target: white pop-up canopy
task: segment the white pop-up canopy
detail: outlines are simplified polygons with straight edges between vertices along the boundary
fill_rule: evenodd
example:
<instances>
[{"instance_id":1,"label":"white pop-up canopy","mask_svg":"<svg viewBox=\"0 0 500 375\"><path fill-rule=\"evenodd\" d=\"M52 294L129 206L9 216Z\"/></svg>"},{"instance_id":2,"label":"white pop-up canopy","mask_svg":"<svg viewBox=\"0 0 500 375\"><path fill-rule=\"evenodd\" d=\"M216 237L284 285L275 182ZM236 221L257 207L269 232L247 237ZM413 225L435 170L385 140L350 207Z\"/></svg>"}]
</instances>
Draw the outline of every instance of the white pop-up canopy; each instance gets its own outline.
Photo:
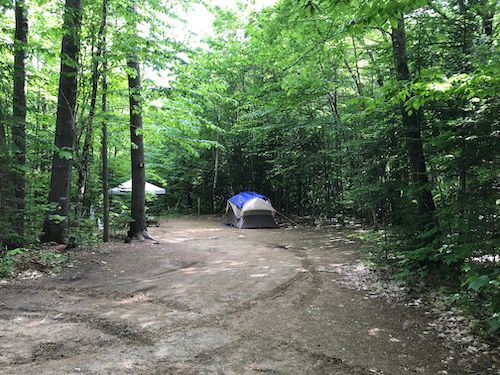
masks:
<instances>
[{"instance_id":1,"label":"white pop-up canopy","mask_svg":"<svg viewBox=\"0 0 500 375\"><path fill-rule=\"evenodd\" d=\"M122 183L116 187L112 188L110 191L111 194L116 195L123 195L131 192L132 190L132 181L131 179L127 181ZM153 184L146 182L145 187L145 192L147 193L151 193L157 195L162 195L166 194L166 190Z\"/></svg>"}]
</instances>

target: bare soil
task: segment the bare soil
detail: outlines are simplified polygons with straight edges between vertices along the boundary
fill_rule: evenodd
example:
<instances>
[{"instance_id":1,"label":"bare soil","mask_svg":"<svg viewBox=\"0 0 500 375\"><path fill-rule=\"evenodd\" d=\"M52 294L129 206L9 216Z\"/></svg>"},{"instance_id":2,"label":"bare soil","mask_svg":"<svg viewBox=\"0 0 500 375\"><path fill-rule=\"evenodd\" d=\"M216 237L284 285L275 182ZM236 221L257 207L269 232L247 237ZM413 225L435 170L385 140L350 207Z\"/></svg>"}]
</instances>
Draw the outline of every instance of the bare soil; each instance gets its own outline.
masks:
<instances>
[{"instance_id":1,"label":"bare soil","mask_svg":"<svg viewBox=\"0 0 500 375\"><path fill-rule=\"evenodd\" d=\"M420 308L390 302L370 292L349 288L340 269L359 263L358 244L345 238L341 232L308 229L240 230L221 226L216 220L190 218L170 220L149 231L160 243L115 243L96 251L72 254L75 266L52 278L46 277L33 281L9 281L0 287L0 374L340 374L490 374L497 373L489 359L475 356L473 360L459 349L450 348L440 336L428 330L432 317Z\"/></svg>"}]
</instances>

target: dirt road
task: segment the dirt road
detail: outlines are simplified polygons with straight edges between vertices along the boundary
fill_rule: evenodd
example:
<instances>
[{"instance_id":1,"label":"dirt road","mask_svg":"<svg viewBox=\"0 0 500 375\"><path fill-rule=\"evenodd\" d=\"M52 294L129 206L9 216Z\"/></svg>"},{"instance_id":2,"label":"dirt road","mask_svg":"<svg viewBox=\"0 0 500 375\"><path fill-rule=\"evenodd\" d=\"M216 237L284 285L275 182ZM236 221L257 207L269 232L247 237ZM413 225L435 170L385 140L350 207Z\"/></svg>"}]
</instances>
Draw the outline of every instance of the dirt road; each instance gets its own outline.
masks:
<instances>
[{"instance_id":1,"label":"dirt road","mask_svg":"<svg viewBox=\"0 0 500 375\"><path fill-rule=\"evenodd\" d=\"M176 219L164 223L151 231L161 244L113 244L108 249L83 257L77 265L52 278L7 283L0 288L0 374L9 374L341 374L447 374L486 373L485 369L476 369L456 352L451 351L427 328L428 321L422 311L387 302L383 299L343 286L338 268L358 261L357 245L340 234L324 230L240 230L223 227L214 220Z\"/></svg>"}]
</instances>

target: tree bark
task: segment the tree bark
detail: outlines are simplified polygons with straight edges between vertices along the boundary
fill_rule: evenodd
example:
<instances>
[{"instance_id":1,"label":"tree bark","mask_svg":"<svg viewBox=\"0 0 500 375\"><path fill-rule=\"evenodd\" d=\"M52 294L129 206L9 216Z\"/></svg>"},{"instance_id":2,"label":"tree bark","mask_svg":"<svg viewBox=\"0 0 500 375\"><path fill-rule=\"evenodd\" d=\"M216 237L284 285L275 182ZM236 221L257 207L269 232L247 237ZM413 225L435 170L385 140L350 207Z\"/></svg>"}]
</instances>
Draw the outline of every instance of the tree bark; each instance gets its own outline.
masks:
<instances>
[{"instance_id":1,"label":"tree bark","mask_svg":"<svg viewBox=\"0 0 500 375\"><path fill-rule=\"evenodd\" d=\"M5 120L1 105L0 106L0 156L4 155L2 153L6 152L6 141ZM4 167L3 164L2 167Z\"/></svg>"},{"instance_id":2,"label":"tree bark","mask_svg":"<svg viewBox=\"0 0 500 375\"><path fill-rule=\"evenodd\" d=\"M344 59L344 64L346 68L351 76L356 87L356 90L359 96L363 96L363 90L361 82L358 79L357 75L353 69L352 69L347 60L348 59Z\"/></svg>"},{"instance_id":3,"label":"tree bark","mask_svg":"<svg viewBox=\"0 0 500 375\"><path fill-rule=\"evenodd\" d=\"M108 0L103 0L102 9L102 15L104 28L102 34L102 48L101 55L103 59L102 74L102 95L101 108L103 116L102 128L101 149L102 173L103 208L103 242L109 242L110 238L109 217L109 183L108 160L108 134L106 113L107 111L107 92L108 88L107 79L107 63L106 40L107 8Z\"/></svg>"},{"instance_id":4,"label":"tree bark","mask_svg":"<svg viewBox=\"0 0 500 375\"><path fill-rule=\"evenodd\" d=\"M132 186L131 216L133 220L130 224L129 238L140 237L142 232L146 231L145 200L145 183L144 146L142 127L142 111L141 88L140 65L137 55L130 55L127 62L127 66L129 70L128 76L129 92L130 118L131 156Z\"/></svg>"},{"instance_id":5,"label":"tree bark","mask_svg":"<svg viewBox=\"0 0 500 375\"><path fill-rule=\"evenodd\" d=\"M218 176L219 162L219 152L218 147L214 147L214 158L215 156L214 165L214 174L212 186L212 210L215 214L217 204L216 199L216 192ZM221 126L220 105L216 106L214 103L214 109L215 119L218 127L221 128ZM252 175L253 173L253 167L252 169ZM217 140L218 142L218 138L217 136Z\"/></svg>"},{"instance_id":6,"label":"tree bark","mask_svg":"<svg viewBox=\"0 0 500 375\"><path fill-rule=\"evenodd\" d=\"M107 110L107 76L106 72L107 68L107 64L106 57L104 57L102 83L102 105L101 109L104 117L102 124L101 154L102 166L102 180L103 202L103 242L109 242L110 238L109 221L109 183L108 160L108 135L106 114Z\"/></svg>"},{"instance_id":7,"label":"tree bark","mask_svg":"<svg viewBox=\"0 0 500 375\"><path fill-rule=\"evenodd\" d=\"M368 48L364 42L363 41L363 45L365 48L366 52L368 55L370 59L370 61L372 65L376 70L376 80L379 87L383 87L384 83L384 80L381 68L380 69L380 64L377 63L374 56L373 52Z\"/></svg>"},{"instance_id":8,"label":"tree bark","mask_svg":"<svg viewBox=\"0 0 500 375\"><path fill-rule=\"evenodd\" d=\"M53 157L50 183L49 200L50 209L49 214L45 220L43 228L42 242L48 242L67 243L68 237L68 221L70 198L70 191L72 160L75 132L75 114L77 91L77 76L78 70L77 66L79 53L79 35L81 27L81 0L66 0L63 25L63 35L61 53L61 60L57 115L56 119L55 150Z\"/></svg>"},{"instance_id":9,"label":"tree bark","mask_svg":"<svg viewBox=\"0 0 500 375\"><path fill-rule=\"evenodd\" d=\"M91 83L92 81L90 104L89 115L87 121L85 132L85 137L81 155L80 164L78 169L77 192L77 213L79 221L83 216L84 211L83 204L84 196L86 192L88 183L88 172L91 156L91 147L93 135L93 124L96 110L97 100L97 93L99 81L101 75L101 71L99 68L99 62L102 56L104 47L104 35L107 19L107 0L103 0L101 19L97 37L97 48L92 60L92 74Z\"/></svg>"},{"instance_id":10,"label":"tree bark","mask_svg":"<svg viewBox=\"0 0 500 375\"><path fill-rule=\"evenodd\" d=\"M486 0L479 0L480 9L480 13L482 21L482 29L483 33L487 36L488 40L487 41L488 47L491 48L493 41L494 29L494 25L495 5L490 3L490 1Z\"/></svg>"},{"instance_id":11,"label":"tree bark","mask_svg":"<svg viewBox=\"0 0 500 375\"><path fill-rule=\"evenodd\" d=\"M214 151L215 155L214 168L214 174L212 188L212 205L213 211L215 214L216 206L216 190L217 186L218 172L219 156L218 147L215 147Z\"/></svg>"},{"instance_id":12,"label":"tree bark","mask_svg":"<svg viewBox=\"0 0 500 375\"><path fill-rule=\"evenodd\" d=\"M16 0L15 7L15 24L16 22L14 45L14 75L13 100L13 116L12 137L14 146L15 160L17 164L14 175L16 212L13 218L13 227L18 238L17 245L21 245L24 237L25 186L26 142L26 65L28 34L28 25L26 4L24 0Z\"/></svg>"},{"instance_id":13,"label":"tree bark","mask_svg":"<svg viewBox=\"0 0 500 375\"><path fill-rule=\"evenodd\" d=\"M0 106L0 181L4 181L8 178L9 170L9 154L7 148L7 144L5 126L5 118L3 112L1 104ZM0 184L0 218L6 217L7 207L8 205L9 187L4 184ZM0 248L4 248L4 245L0 239ZM0 220L3 224L5 221Z\"/></svg>"},{"instance_id":14,"label":"tree bark","mask_svg":"<svg viewBox=\"0 0 500 375\"><path fill-rule=\"evenodd\" d=\"M417 201L418 209L419 213L432 215L435 208L427 173L425 156L423 150L423 140L421 132L422 116L422 111L415 111L411 116L404 108L404 103L402 103L402 120L406 137L406 144L409 161L410 176L416 190L415 197ZM398 27L392 29L392 45L396 77L398 81L408 81L410 78L406 48L406 40L404 24L404 19L402 15L398 21Z\"/></svg>"},{"instance_id":15,"label":"tree bark","mask_svg":"<svg viewBox=\"0 0 500 375\"><path fill-rule=\"evenodd\" d=\"M327 97L329 102L331 111L334 118L335 134L335 141L334 139L336 155L335 160L335 164L334 168L336 172L335 183L334 182L335 191L339 196L339 200L342 201L343 199L342 169L342 158L341 154L342 140L343 137L341 129L342 127L341 118L338 110L337 95L337 88L335 88L333 92L328 93Z\"/></svg>"},{"instance_id":16,"label":"tree bark","mask_svg":"<svg viewBox=\"0 0 500 375\"><path fill-rule=\"evenodd\" d=\"M361 79L360 71L359 66L359 60L356 43L355 39L351 36L352 43L353 47L355 66L356 77L358 89L360 96L363 96L363 85Z\"/></svg>"}]
</instances>

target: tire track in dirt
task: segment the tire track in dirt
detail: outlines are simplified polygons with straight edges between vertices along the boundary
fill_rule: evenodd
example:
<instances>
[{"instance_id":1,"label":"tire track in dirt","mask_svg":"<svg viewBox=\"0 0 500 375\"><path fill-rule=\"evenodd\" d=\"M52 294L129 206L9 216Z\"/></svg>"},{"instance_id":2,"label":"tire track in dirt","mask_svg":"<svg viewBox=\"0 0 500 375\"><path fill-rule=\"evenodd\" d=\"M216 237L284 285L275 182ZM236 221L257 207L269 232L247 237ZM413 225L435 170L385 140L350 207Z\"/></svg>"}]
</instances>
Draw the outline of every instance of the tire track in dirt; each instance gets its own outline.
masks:
<instances>
[{"instance_id":1,"label":"tire track in dirt","mask_svg":"<svg viewBox=\"0 0 500 375\"><path fill-rule=\"evenodd\" d=\"M0 318L7 318L18 317L20 313L36 314L40 318L46 318L50 317L50 320L68 323L80 323L86 325L90 328L95 329L129 343L139 343L145 345L153 345L154 341L151 335L130 324L127 324L122 321L117 321L90 313L76 313L61 311L49 308L44 309L40 308L35 309L31 308L13 308L3 305L4 310L1 313Z\"/></svg>"},{"instance_id":2,"label":"tire track in dirt","mask_svg":"<svg viewBox=\"0 0 500 375\"><path fill-rule=\"evenodd\" d=\"M307 348L297 342L291 341L287 341L283 338L277 338L272 336L266 335L261 332L252 330L239 330L235 332L239 338L217 347L201 351L195 354L192 359L185 361L175 361L167 362L163 360L157 362L151 367L147 369L156 375L165 374L165 371L175 369L175 375L190 375L197 374L208 366L213 365L215 357L222 362L241 349L241 344L255 342L259 342L259 349L263 352L269 353L275 351L282 353L286 351L292 351L296 353L301 360L307 360L314 364L314 371L325 374L328 373L339 375L361 375L378 373L374 370L355 364L349 363L338 357ZM287 373L271 367L259 367L251 369L252 371L265 373L286 375Z\"/></svg>"},{"instance_id":3,"label":"tire track in dirt","mask_svg":"<svg viewBox=\"0 0 500 375\"><path fill-rule=\"evenodd\" d=\"M253 298L240 303L239 305L226 311L225 315L230 315L250 309L261 303L267 302L288 293L296 284L301 284L301 290L303 290L303 283L307 282L310 279L311 286L309 291L305 293L301 293L301 296L297 304L297 307L301 307L310 303L321 291L322 281L321 277L305 254L298 250L288 250L289 252L293 252L295 256L299 258L301 262L301 266L305 271L299 272L289 279L273 288L263 292Z\"/></svg>"},{"instance_id":4,"label":"tire track in dirt","mask_svg":"<svg viewBox=\"0 0 500 375\"><path fill-rule=\"evenodd\" d=\"M231 307L220 312L209 314L201 317L193 321L185 322L186 323L178 322L173 329L169 327L157 329L157 336L162 336L171 334L188 329L194 329L217 326L223 326L225 322L235 315L252 309L264 302L271 300L283 294L295 284L306 279L307 275L304 273L299 273L289 279L273 288L258 295L253 298L241 302L235 306Z\"/></svg>"},{"instance_id":5,"label":"tire track in dirt","mask_svg":"<svg viewBox=\"0 0 500 375\"><path fill-rule=\"evenodd\" d=\"M124 298L129 298L135 293L127 292L122 292L115 290L104 290L100 289L99 290L100 286L87 287L67 287L51 286L43 287L45 286L27 285L16 285L10 285L5 288L7 288L24 292L32 292L34 295L41 291L49 292L53 292L59 295L61 292L77 296L93 298L107 298L111 299Z\"/></svg>"},{"instance_id":6,"label":"tire track in dirt","mask_svg":"<svg viewBox=\"0 0 500 375\"><path fill-rule=\"evenodd\" d=\"M63 298L62 293L77 297L86 298L84 297L99 299L116 301L122 299L129 299L144 294L145 298L139 303L147 303L156 304L171 308L179 311L192 312L199 312L189 306L179 301L160 298L146 293L158 287L155 285L135 290L132 292L123 292L115 290L111 291L110 290L106 291L101 289L97 289L98 287L87 288L65 287L42 287L15 285L10 285L9 288L23 292L29 291L35 294L40 291L54 292L58 298ZM31 309L18 307L14 308L10 307L5 304L0 304L0 307L11 310L15 309L30 312L35 312L39 310L35 308Z\"/></svg>"},{"instance_id":7,"label":"tire track in dirt","mask_svg":"<svg viewBox=\"0 0 500 375\"><path fill-rule=\"evenodd\" d=\"M302 288L302 293L296 306L303 308L310 304L321 292L322 287L323 283L321 276L316 270L314 266L305 254L303 257L300 257L303 269L307 269L310 280L310 285L309 289L305 291Z\"/></svg>"},{"instance_id":8,"label":"tire track in dirt","mask_svg":"<svg viewBox=\"0 0 500 375\"><path fill-rule=\"evenodd\" d=\"M288 340L282 337L276 337L267 335L261 331L251 330L240 330L241 338L238 342L244 342L257 341L260 343L265 343L265 351L269 352L274 350L279 352L283 352L287 350L291 350L298 354L302 358L307 358L317 364L315 370L321 370L320 373L346 374L372 374L373 372L360 365L349 363L338 357L321 352L312 350L297 342ZM274 373L280 373L280 371L269 369ZM337 371L344 371L340 373Z\"/></svg>"},{"instance_id":9,"label":"tire track in dirt","mask_svg":"<svg viewBox=\"0 0 500 375\"><path fill-rule=\"evenodd\" d=\"M7 364L12 365L31 365L40 362L45 362L49 360L55 360L68 359L80 356L81 354L95 353L97 349L107 347L114 342L111 340L98 340L100 341L92 340L93 341L85 340L79 340L69 344L65 342L44 342L40 343L31 349L30 355L26 358L18 356L16 357Z\"/></svg>"},{"instance_id":10,"label":"tire track in dirt","mask_svg":"<svg viewBox=\"0 0 500 375\"><path fill-rule=\"evenodd\" d=\"M299 299L294 304L299 308L305 307L320 293L321 279L306 255L296 250L289 250L294 256L299 257L303 270L276 286L223 311L200 318L192 322L180 323L173 329L161 329L153 333L145 332L130 324L89 313L70 313L47 308L45 312L51 315L55 314L57 320L72 323L82 323L92 328L117 338L128 345L139 346L154 346L155 338L162 337L180 331L213 326L223 326L228 327L233 316L270 302L291 292L295 295L298 284L301 291ZM130 298L138 294L146 293L154 289L155 285L136 290L132 293L104 290L98 285L86 288L66 287L42 287L22 285L14 285L12 289L36 293L41 290L54 293L61 298L60 294L70 294L77 297L111 299ZM176 374L189 374L191 370L209 362L215 357L223 358L238 350L242 342L252 340L250 336L240 331L241 337L227 344L195 354L192 360L179 363L186 364L191 368L175 368L164 362L160 366L162 375L171 371ZM180 304L175 301L165 301L148 295L149 298L139 303L153 303L183 311L194 311L189 306ZM191 267L200 262L188 262L179 267L151 275L160 278L165 275L179 270ZM64 352L64 347L58 348L56 343L47 343L49 352L53 352L55 360ZM31 359L26 362L50 359L39 355L41 351L35 348ZM25 308L26 312L42 314L44 309L39 306L36 308ZM23 308L11 308L12 312L19 313ZM78 355L81 351L77 350L74 354L64 353L69 356ZM135 283L132 279L129 283Z\"/></svg>"},{"instance_id":11,"label":"tire track in dirt","mask_svg":"<svg viewBox=\"0 0 500 375\"><path fill-rule=\"evenodd\" d=\"M295 304L299 307L305 306L320 293L321 279L306 256L297 250L288 250L301 259L301 265L305 272L300 272L277 286L221 312L202 317L194 321L176 324L175 329L159 330L165 333L169 334L184 330L221 325L232 316L249 310L283 295L293 289L295 285L300 284L303 291L304 283L311 279L311 288L307 288L306 292L300 294L299 301ZM147 344L152 342L152 335L120 322L116 322L109 319L86 313L56 312L56 314L63 314L65 322L85 323L104 332L128 341L136 341ZM11 285L8 287L15 290L30 291L36 293L41 290L55 293L58 297L62 293L83 297L109 299L122 299L131 298L141 293L153 290L155 286L146 287L130 293L126 293L118 291L105 291L96 286L90 288L60 287L44 287L25 285ZM181 311L197 312L190 307L177 301L170 301L152 297L148 297L143 303L154 303ZM43 313L44 309L39 306L35 308L8 308L14 311L37 312ZM189 262L180 267L157 274L162 275L182 269L191 267L200 262ZM46 313L55 314L53 309L47 309Z\"/></svg>"},{"instance_id":12,"label":"tire track in dirt","mask_svg":"<svg viewBox=\"0 0 500 375\"><path fill-rule=\"evenodd\" d=\"M130 324L110 319L90 313L81 313L59 312L56 311L56 315L52 319L70 323L82 323L93 329L99 330L105 334L115 337L127 343L137 343L150 346L154 344L154 341L151 335Z\"/></svg>"},{"instance_id":13,"label":"tire track in dirt","mask_svg":"<svg viewBox=\"0 0 500 375\"><path fill-rule=\"evenodd\" d=\"M296 305L300 307L308 305L320 292L321 284L321 278L305 255L301 251L287 249L301 260L301 267L307 272L300 272L282 283L269 290L263 292L256 296L218 313L211 314L200 318L195 321L177 324L175 329L166 331L171 333L190 328L199 328L209 326L220 326L222 321L235 314L242 313L285 294L297 284L301 284L301 290L304 291L303 284L311 278L311 288L307 289L305 293L300 293L300 297ZM153 285L132 292L107 291L95 286L85 288L67 287L43 287L17 284L19 285L9 285L10 288L24 292L28 290L36 293L41 290L55 293L60 297L61 292L80 297L111 299L123 299L132 298L143 292L149 291L157 287ZM140 302L158 304L175 309L179 311L199 312L186 305L176 301L165 300L146 295L147 299ZM182 266L155 274L159 276L194 266L201 261L184 263ZM113 326L110 320L94 316L94 322L104 322L100 325L104 328ZM117 329L108 328L116 333L121 331L119 327L123 323L118 323ZM25 310L31 312L43 311L40 308ZM72 314L76 318L91 314ZM18 311L23 310L16 307ZM127 337L128 333L123 336Z\"/></svg>"},{"instance_id":14,"label":"tire track in dirt","mask_svg":"<svg viewBox=\"0 0 500 375\"><path fill-rule=\"evenodd\" d=\"M154 345L154 341L150 334L146 333L130 324L105 318L94 314L82 313L64 313L60 313L63 321L73 323L81 323L85 324L91 328L99 330L104 333L115 337L129 343L138 343L142 345L150 346Z\"/></svg>"},{"instance_id":15,"label":"tire track in dirt","mask_svg":"<svg viewBox=\"0 0 500 375\"><path fill-rule=\"evenodd\" d=\"M231 329L229 322L234 315L262 305L290 292L296 285L300 285L301 292L300 297L295 305L299 310L305 308L321 293L322 279L312 263L302 251L286 249L301 260L301 266L305 271L299 272L289 279L273 288L222 312L203 317L194 322L179 326L175 329L164 333L168 335L179 331L207 327L214 325ZM260 338L262 342L267 342L269 349L277 345L283 345L283 342L276 344L276 338L264 336L256 332L239 330L235 333L241 337L224 345L197 353L192 360L181 362L188 368L176 368L176 374L185 375L194 374L195 369L200 369L199 365L206 365L212 362L214 357L225 358L238 350L241 343L250 341ZM296 344L285 343L285 345L301 355L305 353L307 357L317 362L321 369L350 371L343 373L356 374L367 374L366 370L346 363L341 359L321 353L308 351ZM255 371L262 371L278 375L281 372L271 369L256 369ZM305 283L309 284L304 291Z\"/></svg>"},{"instance_id":16,"label":"tire track in dirt","mask_svg":"<svg viewBox=\"0 0 500 375\"><path fill-rule=\"evenodd\" d=\"M301 267L306 270L307 278L305 279L310 279L310 284L309 288L304 291L303 285L300 292L299 294L301 296L296 304L297 307L304 307L309 304L320 294L323 283L321 276L314 266L310 259L307 256L306 250L302 249L292 248L287 246L274 244L270 244L269 247L286 251L286 252L291 253L296 257L300 259L301 263Z\"/></svg>"},{"instance_id":17,"label":"tire track in dirt","mask_svg":"<svg viewBox=\"0 0 500 375\"><path fill-rule=\"evenodd\" d=\"M208 364L213 363L214 357L224 358L233 353L238 349L240 344L244 341L244 337L240 337L225 344L209 349L201 351L195 354L192 359L181 362L186 367L182 368L177 368L176 375L190 375L200 370L200 366ZM163 374L162 370L163 369L159 368L157 373L158 375Z\"/></svg>"},{"instance_id":18,"label":"tire track in dirt","mask_svg":"<svg viewBox=\"0 0 500 375\"><path fill-rule=\"evenodd\" d=\"M192 262L184 263L180 266L178 267L172 268L156 273L150 274L152 275L150 276L162 278L161 277L173 272L174 272L188 268L190 268L200 263L202 263L202 261L194 261Z\"/></svg>"},{"instance_id":19,"label":"tire track in dirt","mask_svg":"<svg viewBox=\"0 0 500 375\"><path fill-rule=\"evenodd\" d=\"M301 285L300 299L294 304L299 308L306 308L321 292L322 281L321 277L305 254L298 250L289 250L289 252L293 252L295 256L299 258L301 262L301 266L305 271L299 272L285 281L269 290L263 292L254 297L239 303L237 305L220 312L207 315L200 318L194 321L183 323L178 323L174 329L158 330L163 334L172 334L184 330L215 326L221 326L234 315L242 313L250 310L284 295L292 290L296 285ZM310 288L304 288L304 285L310 278Z\"/></svg>"}]
</instances>

